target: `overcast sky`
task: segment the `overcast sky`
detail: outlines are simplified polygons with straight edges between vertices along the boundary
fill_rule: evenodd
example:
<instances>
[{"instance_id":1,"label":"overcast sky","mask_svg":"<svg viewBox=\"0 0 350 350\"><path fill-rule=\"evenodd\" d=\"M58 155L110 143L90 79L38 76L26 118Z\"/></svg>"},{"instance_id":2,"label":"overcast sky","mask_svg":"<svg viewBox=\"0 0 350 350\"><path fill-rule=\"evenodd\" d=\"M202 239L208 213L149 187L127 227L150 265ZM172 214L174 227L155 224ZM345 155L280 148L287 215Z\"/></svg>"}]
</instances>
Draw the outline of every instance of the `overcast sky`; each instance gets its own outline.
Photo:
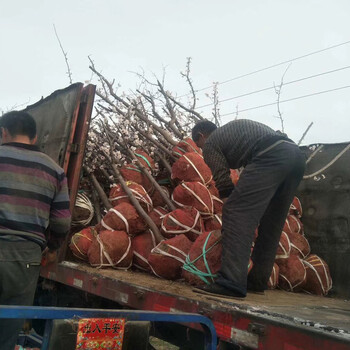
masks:
<instances>
[{"instance_id":1,"label":"overcast sky","mask_svg":"<svg viewBox=\"0 0 350 350\"><path fill-rule=\"evenodd\" d=\"M74 81L88 82L91 78L87 55L91 56L97 66L109 79L114 79L122 85L121 90L128 91L136 87L138 79L131 71L140 71L141 66L151 78L153 73L160 77L166 67L166 88L180 96L190 92L180 73L186 65L186 57L192 57L192 76L195 89L201 89L215 82L223 82L273 65L277 67L218 85L220 99L225 99L267 88L279 83L288 66L280 99L282 101L333 89L338 90L279 104L285 123L285 131L297 142L308 125L314 123L303 143L350 141L350 88L339 89L350 85L350 47L349 43L295 60L291 63L277 64L330 47L350 41L350 0L192 0L157 0L44 1L34 0L10 1L0 0L0 41L1 45L0 64L0 110L5 111L18 105L22 108L69 84L65 62L53 28L54 24L68 58ZM273 88L260 93L255 93L220 103L223 123L235 118L237 108L239 118L249 118L265 123L276 129L281 129L276 105L254 109L249 108L276 102L276 95ZM211 103L204 93L212 93L211 89L198 92L198 106ZM198 109L206 117L211 117L211 106ZM327 74L293 83L288 83L322 73Z\"/></svg>"}]
</instances>

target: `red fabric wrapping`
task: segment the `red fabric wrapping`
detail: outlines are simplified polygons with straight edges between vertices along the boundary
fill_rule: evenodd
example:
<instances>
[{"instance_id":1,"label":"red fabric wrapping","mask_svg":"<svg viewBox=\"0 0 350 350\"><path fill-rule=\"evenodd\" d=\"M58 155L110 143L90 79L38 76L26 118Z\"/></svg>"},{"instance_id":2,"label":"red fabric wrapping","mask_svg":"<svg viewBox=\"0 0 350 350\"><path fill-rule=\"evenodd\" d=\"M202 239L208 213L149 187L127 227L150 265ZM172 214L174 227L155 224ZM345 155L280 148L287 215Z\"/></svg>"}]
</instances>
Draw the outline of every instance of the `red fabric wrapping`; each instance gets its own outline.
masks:
<instances>
[{"instance_id":1,"label":"red fabric wrapping","mask_svg":"<svg viewBox=\"0 0 350 350\"><path fill-rule=\"evenodd\" d=\"M149 155L149 154L144 151L140 149L136 149L134 152L135 155L143 166L150 170L154 170L155 166L155 162L154 161Z\"/></svg>"},{"instance_id":2,"label":"red fabric wrapping","mask_svg":"<svg viewBox=\"0 0 350 350\"><path fill-rule=\"evenodd\" d=\"M215 230L217 231L206 232L201 235L193 244L188 254L188 259L196 268L204 273L210 273L214 275L218 272L221 266L221 262L222 248L221 240L222 236L220 230ZM189 283L197 286L206 284L206 282L204 281L194 273L192 273L186 270L183 270L182 273L183 278ZM210 271L207 270L203 254L204 245L207 240L205 251L205 258L209 267ZM207 282L210 283L214 282L215 278L206 277Z\"/></svg>"},{"instance_id":3,"label":"red fabric wrapping","mask_svg":"<svg viewBox=\"0 0 350 350\"><path fill-rule=\"evenodd\" d=\"M286 259L290 256L291 246L290 242L289 237L286 233L287 232L282 231L282 233L280 239L278 248L276 254L276 259Z\"/></svg>"},{"instance_id":4,"label":"red fabric wrapping","mask_svg":"<svg viewBox=\"0 0 350 350\"><path fill-rule=\"evenodd\" d=\"M236 185L239 179L240 174L239 170L235 169L230 169L230 177L234 185Z\"/></svg>"},{"instance_id":5,"label":"red fabric wrapping","mask_svg":"<svg viewBox=\"0 0 350 350\"><path fill-rule=\"evenodd\" d=\"M216 215L212 217L203 217L204 229L204 230L208 232L217 230L221 230L222 225L222 221L221 216L217 215Z\"/></svg>"},{"instance_id":6,"label":"red fabric wrapping","mask_svg":"<svg viewBox=\"0 0 350 350\"><path fill-rule=\"evenodd\" d=\"M148 228L147 227L144 221L138 214L135 208L131 204L127 203L121 203L116 206L110 209L101 221L101 229L114 230L124 231L131 235L135 235L144 231Z\"/></svg>"},{"instance_id":7,"label":"red fabric wrapping","mask_svg":"<svg viewBox=\"0 0 350 350\"><path fill-rule=\"evenodd\" d=\"M153 248L151 253L148 258L148 261L154 274L159 277L171 280L177 279L181 277L181 269L185 261L187 255L193 243L184 235L179 235L177 236L163 241Z\"/></svg>"},{"instance_id":8,"label":"red fabric wrapping","mask_svg":"<svg viewBox=\"0 0 350 350\"><path fill-rule=\"evenodd\" d=\"M75 233L71 238L71 240L69 246L73 254L73 255L82 260L83 260L87 261L88 259L87 253L93 240L96 238L94 237L97 233L94 228L95 227L88 227L86 228L85 228L79 232Z\"/></svg>"},{"instance_id":9,"label":"red fabric wrapping","mask_svg":"<svg viewBox=\"0 0 350 350\"><path fill-rule=\"evenodd\" d=\"M277 287L278 281L279 271L279 267L275 262L272 270L271 275L268 281L268 289L275 289Z\"/></svg>"},{"instance_id":10,"label":"red fabric wrapping","mask_svg":"<svg viewBox=\"0 0 350 350\"><path fill-rule=\"evenodd\" d=\"M88 251L88 256L91 266L95 266L99 268L104 267L112 267L122 269L127 269L131 266L132 260L133 255L131 247L131 240L129 236L123 231L114 231L104 230L99 233L96 238L92 243Z\"/></svg>"},{"instance_id":11,"label":"red fabric wrapping","mask_svg":"<svg viewBox=\"0 0 350 350\"><path fill-rule=\"evenodd\" d=\"M192 241L195 241L203 232L203 222L201 217L198 211L194 208L184 208L182 209L177 209L169 213L164 216L161 225L161 231L164 237L171 238L177 235L183 234Z\"/></svg>"},{"instance_id":12,"label":"red fabric wrapping","mask_svg":"<svg viewBox=\"0 0 350 350\"><path fill-rule=\"evenodd\" d=\"M184 154L189 152L193 152L197 153L201 155L202 153L201 149L199 148L191 138L185 138L176 145L173 147L172 152L175 157L180 157Z\"/></svg>"},{"instance_id":13,"label":"red fabric wrapping","mask_svg":"<svg viewBox=\"0 0 350 350\"><path fill-rule=\"evenodd\" d=\"M151 197L153 204L154 207L161 206L165 206L166 204L166 203L159 192L159 191L155 189ZM165 195L169 198L170 198L170 193L168 188L164 186L160 186Z\"/></svg>"},{"instance_id":14,"label":"red fabric wrapping","mask_svg":"<svg viewBox=\"0 0 350 350\"><path fill-rule=\"evenodd\" d=\"M159 229L161 226L161 224L164 216L169 213L165 208L159 206L154 208L153 209L149 214L148 214L152 220L156 225Z\"/></svg>"},{"instance_id":15,"label":"red fabric wrapping","mask_svg":"<svg viewBox=\"0 0 350 350\"><path fill-rule=\"evenodd\" d=\"M306 280L302 287L304 291L314 294L321 295L327 295L329 291L332 287L332 279L330 273L329 268L326 262L318 256L312 253L308 258L303 261L304 265L306 269Z\"/></svg>"},{"instance_id":16,"label":"red fabric wrapping","mask_svg":"<svg viewBox=\"0 0 350 350\"><path fill-rule=\"evenodd\" d=\"M299 218L294 215L288 215L285 222L283 230L284 231L288 234L288 233L293 232L297 233L302 234L304 233L303 226Z\"/></svg>"},{"instance_id":17,"label":"red fabric wrapping","mask_svg":"<svg viewBox=\"0 0 350 350\"><path fill-rule=\"evenodd\" d=\"M156 245L156 241L152 231L149 230L145 232L132 238L132 250L134 255L133 260L133 266L139 269L150 272L151 268L148 262L148 256L150 255L151 251Z\"/></svg>"},{"instance_id":18,"label":"red fabric wrapping","mask_svg":"<svg viewBox=\"0 0 350 350\"><path fill-rule=\"evenodd\" d=\"M174 190L172 194L172 199L178 206L183 207L194 207L199 211L201 215L208 215L212 216L214 212L214 206L212 197L206 186L199 182L184 182L177 186Z\"/></svg>"},{"instance_id":19,"label":"red fabric wrapping","mask_svg":"<svg viewBox=\"0 0 350 350\"><path fill-rule=\"evenodd\" d=\"M134 196L138 201L145 211L148 212L152 209L153 204L151 199L142 185L135 183L136 182L127 181L126 184ZM128 196L120 184L116 184L110 189L109 199L114 207L115 206L121 203L127 203L132 204Z\"/></svg>"},{"instance_id":20,"label":"red fabric wrapping","mask_svg":"<svg viewBox=\"0 0 350 350\"><path fill-rule=\"evenodd\" d=\"M308 241L305 236L302 235L298 233L293 232L289 232L288 235L291 247L290 255L298 255L300 258L305 259L310 253L310 246Z\"/></svg>"},{"instance_id":21,"label":"red fabric wrapping","mask_svg":"<svg viewBox=\"0 0 350 350\"><path fill-rule=\"evenodd\" d=\"M299 219L302 216L303 212L302 213L302 208L301 203L298 197L294 197L293 201L290 207L289 212L290 215L294 215L298 217Z\"/></svg>"},{"instance_id":22,"label":"red fabric wrapping","mask_svg":"<svg viewBox=\"0 0 350 350\"><path fill-rule=\"evenodd\" d=\"M153 185L147 177L141 172L136 165L132 164L127 164L120 168L120 172L123 177L125 181L129 181L137 183L143 186L146 191L148 194L152 194L154 189Z\"/></svg>"},{"instance_id":23,"label":"red fabric wrapping","mask_svg":"<svg viewBox=\"0 0 350 350\"><path fill-rule=\"evenodd\" d=\"M212 174L210 169L199 154L193 152L191 153L187 153L182 156L173 164L172 169L172 179L177 179L181 181L198 181L206 185L212 180Z\"/></svg>"},{"instance_id":24,"label":"red fabric wrapping","mask_svg":"<svg viewBox=\"0 0 350 350\"><path fill-rule=\"evenodd\" d=\"M304 265L302 261L299 257L295 255L291 255L288 259L279 260L277 263L279 267L279 273L278 286L282 289L288 291L300 291L304 282L306 278L306 270Z\"/></svg>"}]
</instances>

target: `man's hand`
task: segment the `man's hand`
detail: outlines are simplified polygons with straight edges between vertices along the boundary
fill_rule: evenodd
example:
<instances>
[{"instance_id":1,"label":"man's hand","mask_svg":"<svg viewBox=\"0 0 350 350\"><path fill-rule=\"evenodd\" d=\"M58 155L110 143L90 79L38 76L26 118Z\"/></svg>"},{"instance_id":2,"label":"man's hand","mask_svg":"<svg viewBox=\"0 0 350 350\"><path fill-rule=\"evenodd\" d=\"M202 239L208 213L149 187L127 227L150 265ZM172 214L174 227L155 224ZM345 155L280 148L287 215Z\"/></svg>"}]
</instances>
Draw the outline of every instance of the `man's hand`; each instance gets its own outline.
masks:
<instances>
[{"instance_id":1,"label":"man's hand","mask_svg":"<svg viewBox=\"0 0 350 350\"><path fill-rule=\"evenodd\" d=\"M57 250L50 250L47 246L42 253L42 260L41 265L44 266L48 264L50 264L56 261L57 259Z\"/></svg>"}]
</instances>

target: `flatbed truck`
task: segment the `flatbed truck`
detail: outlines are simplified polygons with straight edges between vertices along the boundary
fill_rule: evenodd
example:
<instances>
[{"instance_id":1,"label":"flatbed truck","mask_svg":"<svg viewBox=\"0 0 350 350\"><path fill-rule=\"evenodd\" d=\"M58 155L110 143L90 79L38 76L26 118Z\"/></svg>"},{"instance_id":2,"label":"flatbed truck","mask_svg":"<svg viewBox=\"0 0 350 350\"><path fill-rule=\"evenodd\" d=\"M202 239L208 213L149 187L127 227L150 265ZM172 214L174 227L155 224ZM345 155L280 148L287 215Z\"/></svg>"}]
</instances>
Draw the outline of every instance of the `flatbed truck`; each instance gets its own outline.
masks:
<instances>
[{"instance_id":1,"label":"flatbed truck","mask_svg":"<svg viewBox=\"0 0 350 350\"><path fill-rule=\"evenodd\" d=\"M42 266L41 277L46 281L70 288L75 293L87 294L101 300L101 304L110 301L123 308L169 312L185 312L198 313L209 317L214 323L219 341L218 349L303 350L341 350L350 349L350 247L350 152L344 152L339 159L333 160L348 144L324 145L308 166L307 173L313 173L325 164L333 162L327 169L301 184L299 194L304 207L303 222L313 252L320 255L329 263L334 281L334 296L324 297L299 293L291 293L279 290L267 290L264 295L250 294L243 300L239 300L201 295L193 291L192 287L180 281L167 281L138 271L94 268L85 263L73 259L67 248L67 244L61 249L57 263ZM67 174L73 206L78 189L86 141L96 88L92 85L84 86L79 83L56 92L27 109L38 122L39 146L63 166ZM158 331L169 341L184 349L200 349L197 335L199 328L194 324L189 327L180 325L176 333ZM308 156L317 150L320 145L302 148ZM181 347L185 342L187 347Z\"/></svg>"}]
</instances>

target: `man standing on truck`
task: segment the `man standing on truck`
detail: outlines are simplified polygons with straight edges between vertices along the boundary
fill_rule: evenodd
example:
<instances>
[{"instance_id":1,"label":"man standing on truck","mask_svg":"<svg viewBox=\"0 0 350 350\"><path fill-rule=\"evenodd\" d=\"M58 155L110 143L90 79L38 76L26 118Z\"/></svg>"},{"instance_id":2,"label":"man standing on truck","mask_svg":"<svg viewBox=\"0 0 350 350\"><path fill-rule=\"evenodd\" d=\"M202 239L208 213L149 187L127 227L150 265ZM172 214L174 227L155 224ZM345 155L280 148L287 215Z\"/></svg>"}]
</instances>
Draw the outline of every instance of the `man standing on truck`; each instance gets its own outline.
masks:
<instances>
[{"instance_id":1,"label":"man standing on truck","mask_svg":"<svg viewBox=\"0 0 350 350\"><path fill-rule=\"evenodd\" d=\"M203 151L204 160L211 169L216 186L224 203L222 221L222 265L215 283L200 288L199 292L242 298L246 296L247 291L263 292L267 287L267 283L272 270L280 237L287 214L297 188L303 176L305 168L305 158L297 145L280 132L276 131L265 125L251 120L239 119L230 122L219 128L210 121L204 120L197 123L192 130L192 139ZM259 225L259 233L252 254L253 267L247 279L248 265L254 233ZM230 169L236 169L244 167L236 187L232 182L230 176Z\"/></svg>"},{"instance_id":2,"label":"man standing on truck","mask_svg":"<svg viewBox=\"0 0 350 350\"><path fill-rule=\"evenodd\" d=\"M49 157L40 151L38 147L34 145L37 139L35 120L28 113L21 111L11 111L0 118L1 137L0 156L0 305L32 305L37 283L42 255L49 261L55 260L57 251L69 230L71 217L69 209L69 198L66 177L63 170ZM17 337L23 324L23 320L9 319L0 319L0 349L5 350L13 350L15 346Z\"/></svg>"}]
</instances>

